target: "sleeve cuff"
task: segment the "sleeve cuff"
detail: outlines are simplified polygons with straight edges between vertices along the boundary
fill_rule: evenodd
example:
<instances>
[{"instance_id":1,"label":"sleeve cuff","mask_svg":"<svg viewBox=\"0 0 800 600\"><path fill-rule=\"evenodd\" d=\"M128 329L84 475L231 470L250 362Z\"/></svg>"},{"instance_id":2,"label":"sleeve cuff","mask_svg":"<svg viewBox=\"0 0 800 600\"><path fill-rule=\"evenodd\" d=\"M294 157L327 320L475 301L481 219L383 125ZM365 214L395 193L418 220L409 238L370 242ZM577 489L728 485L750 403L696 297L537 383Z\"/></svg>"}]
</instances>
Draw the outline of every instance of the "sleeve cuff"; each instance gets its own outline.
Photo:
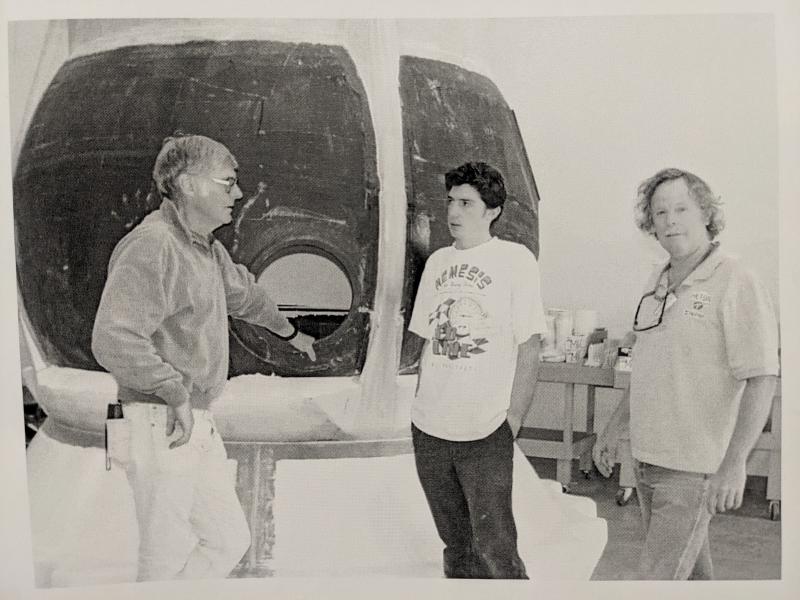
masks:
<instances>
[{"instance_id":1,"label":"sleeve cuff","mask_svg":"<svg viewBox=\"0 0 800 600\"><path fill-rule=\"evenodd\" d=\"M189 393L183 385L179 383L175 383L175 384L165 387L158 391L158 395L169 405L175 407L183 404L190 400Z\"/></svg>"},{"instance_id":2,"label":"sleeve cuff","mask_svg":"<svg viewBox=\"0 0 800 600\"><path fill-rule=\"evenodd\" d=\"M779 370L777 366L772 367L761 367L745 369L736 369L732 370L735 379L740 380L744 380L760 376L779 376Z\"/></svg>"},{"instance_id":3,"label":"sleeve cuff","mask_svg":"<svg viewBox=\"0 0 800 600\"><path fill-rule=\"evenodd\" d=\"M275 336L284 341L288 342L292 340L298 335L299 331L299 330L296 326L292 325L294 329L292 333L287 336L283 336L273 331L272 332Z\"/></svg>"}]
</instances>

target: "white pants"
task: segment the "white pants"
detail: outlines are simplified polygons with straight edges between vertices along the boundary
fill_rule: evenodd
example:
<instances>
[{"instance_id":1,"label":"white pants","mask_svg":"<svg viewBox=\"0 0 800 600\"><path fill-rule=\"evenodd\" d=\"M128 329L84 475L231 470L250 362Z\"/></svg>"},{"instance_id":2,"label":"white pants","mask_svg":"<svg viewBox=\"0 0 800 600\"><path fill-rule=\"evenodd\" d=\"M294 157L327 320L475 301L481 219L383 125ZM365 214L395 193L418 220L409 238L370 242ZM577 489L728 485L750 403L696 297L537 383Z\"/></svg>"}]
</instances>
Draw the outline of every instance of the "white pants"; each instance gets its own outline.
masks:
<instances>
[{"instance_id":1,"label":"white pants","mask_svg":"<svg viewBox=\"0 0 800 600\"><path fill-rule=\"evenodd\" d=\"M234 461L228 461L224 447L211 413L207 410L193 409L194 427L189 442L175 449L169 449L169 443L181 434L179 425L172 436L166 437L167 406L145 403L124 404L124 415L131 423L130 459L125 468L134 496L140 538L137 577L139 581L179 578L203 578L226 577L237 564L250 545L250 532L235 490Z\"/></svg>"}]
</instances>

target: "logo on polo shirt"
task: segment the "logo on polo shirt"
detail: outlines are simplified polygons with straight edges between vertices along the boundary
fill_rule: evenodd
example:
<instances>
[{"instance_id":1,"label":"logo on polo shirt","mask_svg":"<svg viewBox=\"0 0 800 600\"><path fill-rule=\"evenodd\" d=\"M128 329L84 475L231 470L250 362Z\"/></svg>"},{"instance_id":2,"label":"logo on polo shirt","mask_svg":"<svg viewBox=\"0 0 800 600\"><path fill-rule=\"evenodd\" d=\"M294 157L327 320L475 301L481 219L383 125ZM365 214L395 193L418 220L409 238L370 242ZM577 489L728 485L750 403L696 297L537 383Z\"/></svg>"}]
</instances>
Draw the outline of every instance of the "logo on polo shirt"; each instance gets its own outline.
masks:
<instances>
[{"instance_id":1,"label":"logo on polo shirt","mask_svg":"<svg viewBox=\"0 0 800 600\"><path fill-rule=\"evenodd\" d=\"M684 309L684 315L699 319L704 319L709 310L707 307L711 304L711 296L708 292L699 291L691 294L689 308Z\"/></svg>"}]
</instances>

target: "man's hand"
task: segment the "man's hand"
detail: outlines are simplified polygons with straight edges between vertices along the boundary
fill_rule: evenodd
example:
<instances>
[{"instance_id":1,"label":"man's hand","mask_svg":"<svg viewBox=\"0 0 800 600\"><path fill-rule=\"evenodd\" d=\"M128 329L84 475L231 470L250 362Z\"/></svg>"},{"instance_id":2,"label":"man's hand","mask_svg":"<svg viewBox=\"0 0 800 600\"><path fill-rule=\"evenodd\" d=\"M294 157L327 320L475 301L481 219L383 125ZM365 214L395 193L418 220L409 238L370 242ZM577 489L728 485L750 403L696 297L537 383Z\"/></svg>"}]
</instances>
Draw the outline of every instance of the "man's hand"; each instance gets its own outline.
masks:
<instances>
[{"instance_id":1,"label":"man's hand","mask_svg":"<svg viewBox=\"0 0 800 600\"><path fill-rule=\"evenodd\" d=\"M614 466L617 461L617 452L619 441L619 436L615 429L611 429L607 428L603 433L598 436L592 452L593 460L599 472L606 478L610 477L613 471Z\"/></svg>"},{"instance_id":2,"label":"man's hand","mask_svg":"<svg viewBox=\"0 0 800 600\"><path fill-rule=\"evenodd\" d=\"M718 471L711 477L708 501L708 508L712 515L716 513L739 508L742 504L743 494L746 478L746 466L744 462L730 465L724 461Z\"/></svg>"},{"instance_id":3,"label":"man's hand","mask_svg":"<svg viewBox=\"0 0 800 600\"><path fill-rule=\"evenodd\" d=\"M747 379L742 395L737 419L731 439L720 467L710 480L708 507L711 514L737 508L741 506L746 476L746 460L762 431L767 420L772 403L776 382L775 376L757 376Z\"/></svg>"},{"instance_id":4,"label":"man's hand","mask_svg":"<svg viewBox=\"0 0 800 600\"><path fill-rule=\"evenodd\" d=\"M315 339L308 335L300 332L298 332L296 336L288 343L298 350L307 354L312 361L316 361L316 355L313 346Z\"/></svg>"},{"instance_id":5,"label":"man's hand","mask_svg":"<svg viewBox=\"0 0 800 600\"><path fill-rule=\"evenodd\" d=\"M537 383L539 367L540 335L535 333L518 346L513 382L506 417L512 432L514 439L516 439L532 404Z\"/></svg>"},{"instance_id":6,"label":"man's hand","mask_svg":"<svg viewBox=\"0 0 800 600\"><path fill-rule=\"evenodd\" d=\"M617 459L619 442L621 436L627 429L630 418L630 389L625 389L621 400L612 414L602 433L598 435L592 452L593 460L599 472L606 478L610 477Z\"/></svg>"},{"instance_id":7,"label":"man's hand","mask_svg":"<svg viewBox=\"0 0 800 600\"><path fill-rule=\"evenodd\" d=\"M187 443L191 437L194 421L190 403L188 401L175 407L167 406L167 413L166 432L167 438L174 433L176 422L181 426L182 436L170 443L169 447L171 450Z\"/></svg>"}]
</instances>

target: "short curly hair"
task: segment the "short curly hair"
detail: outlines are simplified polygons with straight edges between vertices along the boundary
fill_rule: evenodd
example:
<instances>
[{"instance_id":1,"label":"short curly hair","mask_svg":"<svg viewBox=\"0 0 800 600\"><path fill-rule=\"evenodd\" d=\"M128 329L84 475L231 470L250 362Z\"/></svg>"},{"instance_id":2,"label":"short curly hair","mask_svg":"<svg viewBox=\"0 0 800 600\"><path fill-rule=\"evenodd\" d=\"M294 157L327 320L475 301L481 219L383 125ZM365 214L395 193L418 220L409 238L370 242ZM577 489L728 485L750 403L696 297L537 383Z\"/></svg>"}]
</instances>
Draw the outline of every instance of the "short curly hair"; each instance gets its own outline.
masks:
<instances>
[{"instance_id":1,"label":"short curly hair","mask_svg":"<svg viewBox=\"0 0 800 600\"><path fill-rule=\"evenodd\" d=\"M185 173L199 172L211 168L218 163L230 162L234 168L239 167L231 152L221 143L211 138L202 135L178 134L165 138L154 165L152 175L156 188L161 196L176 200L178 191L176 181L179 175Z\"/></svg>"},{"instance_id":2,"label":"short curly hair","mask_svg":"<svg viewBox=\"0 0 800 600\"><path fill-rule=\"evenodd\" d=\"M445 173L445 187L448 192L455 186L466 184L470 185L476 189L485 205L489 208L499 207L501 211L493 222L500 218L507 195L503 176L497 169L484 162L475 161L465 163Z\"/></svg>"},{"instance_id":3,"label":"short curly hair","mask_svg":"<svg viewBox=\"0 0 800 600\"><path fill-rule=\"evenodd\" d=\"M660 171L640 184L637 191L636 216L636 224L643 232L655 236L655 227L652 214L652 198L657 188L665 182L681 179L685 181L690 194L709 221L706 227L709 237L713 240L724 228L725 224L721 198L713 194L707 183L699 177L690 172L675 168L667 168Z\"/></svg>"}]
</instances>

